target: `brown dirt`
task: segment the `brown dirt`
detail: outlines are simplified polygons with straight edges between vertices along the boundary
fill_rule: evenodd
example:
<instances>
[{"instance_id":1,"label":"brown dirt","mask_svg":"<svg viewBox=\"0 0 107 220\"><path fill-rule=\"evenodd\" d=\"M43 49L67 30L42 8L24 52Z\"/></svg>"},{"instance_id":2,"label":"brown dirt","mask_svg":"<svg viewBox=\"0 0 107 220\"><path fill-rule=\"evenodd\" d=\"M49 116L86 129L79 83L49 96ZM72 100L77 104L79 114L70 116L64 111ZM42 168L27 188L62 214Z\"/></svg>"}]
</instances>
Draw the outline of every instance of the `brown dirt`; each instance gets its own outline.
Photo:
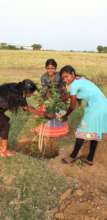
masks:
<instances>
[{"instance_id":1,"label":"brown dirt","mask_svg":"<svg viewBox=\"0 0 107 220\"><path fill-rule=\"evenodd\" d=\"M97 149L96 155L95 158L95 162L93 166L90 166L83 163L82 165L75 162L70 165L64 164L60 161L64 153L65 155L65 151L70 152L70 148L61 150L60 155L54 159L49 160L49 168L59 175L64 175L67 180L69 185L69 189L64 193L60 195L59 202L57 209L53 210L53 220L107 220L107 159L106 161L107 149L106 142L104 143L100 143ZM80 152L82 155L86 155L88 148L88 146L84 146L83 150Z\"/></svg>"},{"instance_id":2,"label":"brown dirt","mask_svg":"<svg viewBox=\"0 0 107 220\"><path fill-rule=\"evenodd\" d=\"M80 164L80 163L75 162L70 165L61 163L61 158L66 154L70 155L69 154L71 151L71 146L63 147L63 149L61 148L59 156L56 157L52 159L49 159L48 165L49 169L53 170L56 173L65 177L68 183L68 190L61 195L59 196L59 200L58 207L54 210L51 211L50 214L52 220L107 220L107 162L106 158L107 152L107 142L101 142L98 147L97 150L95 157L94 164L93 166L90 166L84 163ZM28 138L24 137L19 142L17 147L19 151L23 151L24 147L30 144L30 140ZM81 149L80 155L82 155L86 156L88 152L88 143L86 143L82 150Z\"/></svg>"}]
</instances>

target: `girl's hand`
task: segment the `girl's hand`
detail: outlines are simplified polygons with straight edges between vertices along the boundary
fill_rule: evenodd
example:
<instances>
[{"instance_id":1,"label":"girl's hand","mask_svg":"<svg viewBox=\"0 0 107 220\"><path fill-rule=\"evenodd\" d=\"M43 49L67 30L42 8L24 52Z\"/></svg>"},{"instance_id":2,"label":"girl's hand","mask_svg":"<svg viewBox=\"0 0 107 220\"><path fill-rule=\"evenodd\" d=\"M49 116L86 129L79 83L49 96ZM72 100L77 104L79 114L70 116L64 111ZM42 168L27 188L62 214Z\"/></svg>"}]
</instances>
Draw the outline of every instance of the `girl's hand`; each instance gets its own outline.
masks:
<instances>
[{"instance_id":1,"label":"girl's hand","mask_svg":"<svg viewBox=\"0 0 107 220\"><path fill-rule=\"evenodd\" d=\"M66 114L61 117L61 121L64 122L68 120L68 116Z\"/></svg>"},{"instance_id":2,"label":"girl's hand","mask_svg":"<svg viewBox=\"0 0 107 220\"><path fill-rule=\"evenodd\" d=\"M23 108L24 110L29 112L35 115L40 116L44 116L44 112L38 110L31 106L27 106Z\"/></svg>"},{"instance_id":3,"label":"girl's hand","mask_svg":"<svg viewBox=\"0 0 107 220\"><path fill-rule=\"evenodd\" d=\"M45 112L44 115L45 117L49 119L53 119L57 117L56 116L55 114L50 114Z\"/></svg>"}]
</instances>

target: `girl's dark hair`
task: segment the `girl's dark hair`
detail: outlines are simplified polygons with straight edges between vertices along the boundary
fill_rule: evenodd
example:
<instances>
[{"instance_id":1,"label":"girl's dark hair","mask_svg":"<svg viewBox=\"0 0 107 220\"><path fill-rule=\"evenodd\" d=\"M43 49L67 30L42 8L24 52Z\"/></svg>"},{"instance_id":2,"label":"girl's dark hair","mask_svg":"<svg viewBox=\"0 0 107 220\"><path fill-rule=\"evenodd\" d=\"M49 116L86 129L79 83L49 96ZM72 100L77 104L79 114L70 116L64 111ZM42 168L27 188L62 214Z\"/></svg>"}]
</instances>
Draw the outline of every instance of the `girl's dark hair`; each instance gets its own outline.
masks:
<instances>
[{"instance_id":1,"label":"girl's dark hair","mask_svg":"<svg viewBox=\"0 0 107 220\"><path fill-rule=\"evenodd\" d=\"M24 99L23 95L23 91L25 93L25 97L27 93L32 93L37 90L38 90L37 86L35 84L32 80L28 79L27 79L25 80L24 80L18 83L7 83L0 85L0 97L4 99L7 104L8 102L8 109L13 111L17 111L18 108L27 104L26 100L26 96Z\"/></svg>"},{"instance_id":2,"label":"girl's dark hair","mask_svg":"<svg viewBox=\"0 0 107 220\"><path fill-rule=\"evenodd\" d=\"M48 59L45 64L46 69L49 65L55 66L53 67L57 68L57 62L53 59Z\"/></svg>"},{"instance_id":3,"label":"girl's dark hair","mask_svg":"<svg viewBox=\"0 0 107 220\"><path fill-rule=\"evenodd\" d=\"M76 74L76 73L75 69L71 66L69 65L67 65L63 67L60 71L60 75L61 77L63 73L66 72L72 75L73 72L75 76L80 76L81 78L81 75ZM82 101L83 100L77 99L79 106L81 105Z\"/></svg>"},{"instance_id":4,"label":"girl's dark hair","mask_svg":"<svg viewBox=\"0 0 107 220\"><path fill-rule=\"evenodd\" d=\"M37 90L38 92L38 89L36 85L32 80L28 79L27 79L25 80L24 80L20 82L17 84L17 88L21 90L23 92L28 93L32 93Z\"/></svg>"},{"instance_id":5,"label":"girl's dark hair","mask_svg":"<svg viewBox=\"0 0 107 220\"><path fill-rule=\"evenodd\" d=\"M70 74L74 73L76 76L76 71L75 70L72 66L68 65L67 65L63 67L62 67L60 71L60 75L61 77L63 73L66 72Z\"/></svg>"}]
</instances>

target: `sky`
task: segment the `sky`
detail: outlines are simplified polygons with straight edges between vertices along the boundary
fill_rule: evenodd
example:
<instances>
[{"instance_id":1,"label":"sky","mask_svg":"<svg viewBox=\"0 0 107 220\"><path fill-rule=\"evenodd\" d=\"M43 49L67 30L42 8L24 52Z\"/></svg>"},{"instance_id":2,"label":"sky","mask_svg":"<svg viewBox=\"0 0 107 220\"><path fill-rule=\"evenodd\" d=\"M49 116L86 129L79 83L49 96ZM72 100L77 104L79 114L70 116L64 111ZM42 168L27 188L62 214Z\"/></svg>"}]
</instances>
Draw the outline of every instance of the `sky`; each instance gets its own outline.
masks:
<instances>
[{"instance_id":1,"label":"sky","mask_svg":"<svg viewBox=\"0 0 107 220\"><path fill-rule=\"evenodd\" d=\"M22 45L31 45L34 43L40 43L44 49L67 50L96 50L97 45L107 46L107 0L52 0L54 1L48 0L0 0L0 42L5 42L13 44Z\"/></svg>"}]
</instances>

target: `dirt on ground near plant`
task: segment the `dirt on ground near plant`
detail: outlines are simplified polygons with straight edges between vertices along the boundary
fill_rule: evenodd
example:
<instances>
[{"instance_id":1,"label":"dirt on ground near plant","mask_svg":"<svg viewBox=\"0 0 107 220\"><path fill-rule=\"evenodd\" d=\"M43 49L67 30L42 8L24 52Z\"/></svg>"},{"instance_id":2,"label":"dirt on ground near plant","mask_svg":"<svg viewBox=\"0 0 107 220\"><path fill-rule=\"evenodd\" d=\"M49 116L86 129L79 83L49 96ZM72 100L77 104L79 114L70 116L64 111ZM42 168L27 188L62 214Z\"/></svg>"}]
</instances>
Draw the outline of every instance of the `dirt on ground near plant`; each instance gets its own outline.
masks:
<instances>
[{"instance_id":1,"label":"dirt on ground near plant","mask_svg":"<svg viewBox=\"0 0 107 220\"><path fill-rule=\"evenodd\" d=\"M70 165L61 163L61 159L65 153L66 151L68 155L71 150L71 146L66 148L65 146L61 151L59 156L53 159L49 160L49 168L59 175L63 175L65 176L67 180L69 185L69 189L64 193L60 195L58 207L54 210L53 211L53 220L107 220L107 158L107 143L105 142L101 142L98 147L97 150L93 166L90 166L84 163L82 163L78 160ZM88 146L87 144L85 145L80 153L82 155L86 155L88 150Z\"/></svg>"},{"instance_id":2,"label":"dirt on ground near plant","mask_svg":"<svg viewBox=\"0 0 107 220\"><path fill-rule=\"evenodd\" d=\"M48 160L48 167L57 174L65 177L68 183L68 190L59 196L59 202L58 207L54 210L50 211L50 219L55 220L107 220L107 142L101 142L98 146L94 161L94 165L90 166L86 164L79 159L77 159L76 161L69 165L67 164L63 164L61 160L65 154L69 155L69 154L74 146L64 146L60 148L59 156L56 157ZM81 151L79 157L82 155L83 157L87 155L89 148L89 143L85 143L82 150ZM18 145L19 149L21 146L21 152L24 145L26 147L29 142L27 138L23 138Z\"/></svg>"}]
</instances>

